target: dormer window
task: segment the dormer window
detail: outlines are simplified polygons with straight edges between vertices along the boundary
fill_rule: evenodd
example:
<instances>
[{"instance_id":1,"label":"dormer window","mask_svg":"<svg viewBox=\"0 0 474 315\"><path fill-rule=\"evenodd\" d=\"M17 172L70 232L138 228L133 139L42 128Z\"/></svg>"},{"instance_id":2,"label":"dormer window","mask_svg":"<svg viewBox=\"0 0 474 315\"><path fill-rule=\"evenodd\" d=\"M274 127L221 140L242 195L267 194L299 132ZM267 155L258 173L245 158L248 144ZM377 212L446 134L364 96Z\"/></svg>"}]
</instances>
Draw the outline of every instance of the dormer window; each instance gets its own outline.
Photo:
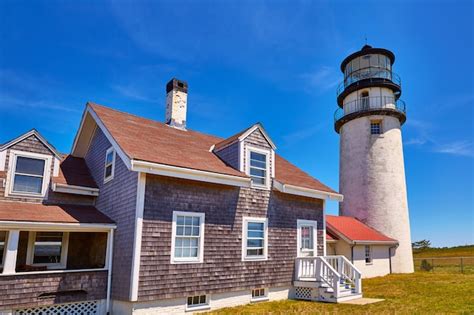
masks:
<instances>
[{"instance_id":1,"label":"dormer window","mask_svg":"<svg viewBox=\"0 0 474 315\"><path fill-rule=\"evenodd\" d=\"M27 152L13 151L12 149L10 157L10 183L8 193L13 194L39 196L44 196L49 182L51 163L52 157L45 155Z\"/></svg>"},{"instance_id":2,"label":"dormer window","mask_svg":"<svg viewBox=\"0 0 474 315\"><path fill-rule=\"evenodd\" d=\"M115 157L115 151L111 146L106 152L105 162L104 179L104 183L105 183L113 179L114 175Z\"/></svg>"},{"instance_id":3,"label":"dormer window","mask_svg":"<svg viewBox=\"0 0 474 315\"><path fill-rule=\"evenodd\" d=\"M262 150L252 149L249 149L248 160L248 166L249 174L252 180L252 185L256 186L268 187L269 176L268 171L268 152Z\"/></svg>"}]
</instances>

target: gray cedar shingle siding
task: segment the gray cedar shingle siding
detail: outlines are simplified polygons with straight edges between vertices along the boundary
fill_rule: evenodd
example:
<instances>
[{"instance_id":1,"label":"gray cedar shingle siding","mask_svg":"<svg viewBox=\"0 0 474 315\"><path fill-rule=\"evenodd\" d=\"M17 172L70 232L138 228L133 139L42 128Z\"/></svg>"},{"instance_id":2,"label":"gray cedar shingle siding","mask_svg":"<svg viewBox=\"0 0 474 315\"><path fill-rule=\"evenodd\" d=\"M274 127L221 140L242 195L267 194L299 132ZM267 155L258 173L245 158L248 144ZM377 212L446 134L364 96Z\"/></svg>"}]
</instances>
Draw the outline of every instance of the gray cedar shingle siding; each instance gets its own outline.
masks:
<instances>
[{"instance_id":1,"label":"gray cedar shingle siding","mask_svg":"<svg viewBox=\"0 0 474 315\"><path fill-rule=\"evenodd\" d=\"M323 254L323 238L322 201L313 199L282 194L271 191L241 188L147 175L139 286L139 301L147 301L166 298L185 297L192 294L236 291L260 287L291 285L294 269L294 260L297 254L297 219L318 220L318 253ZM170 264L172 216L173 211L205 212L204 264ZM242 262L242 216L268 217L269 232L268 261L252 262Z\"/></svg>"},{"instance_id":2,"label":"gray cedar shingle siding","mask_svg":"<svg viewBox=\"0 0 474 315\"><path fill-rule=\"evenodd\" d=\"M38 139L34 134L28 137L8 148L6 153L4 178L6 182L8 170L10 155L10 151L13 150L27 152L42 154L52 156L51 171L51 179L53 176L53 172L55 160L54 157L54 153ZM25 197L14 196L5 197L5 187L2 185L0 185L0 200L20 201L29 202L42 202L43 198Z\"/></svg>"},{"instance_id":3,"label":"gray cedar shingle siding","mask_svg":"<svg viewBox=\"0 0 474 315\"><path fill-rule=\"evenodd\" d=\"M97 209L107 215L116 222L117 228L114 234L114 244L112 288L112 297L116 299L129 300L130 281L134 234L136 203L137 177L139 173L129 171L117 153L113 180L104 185L104 168L106 151L111 145L101 130L97 128L92 140L88 153L86 155L85 160L95 181L99 187L100 191L99 197L97 197L96 204Z\"/></svg>"},{"instance_id":4,"label":"gray cedar shingle siding","mask_svg":"<svg viewBox=\"0 0 474 315\"><path fill-rule=\"evenodd\" d=\"M106 299L107 271L88 271L86 272L43 274L20 275L2 276L0 283L0 310L41 306L71 302ZM52 295L48 297L39 297L43 293L53 293L58 291L63 293L59 295ZM63 292L65 291L76 291L68 294ZM84 290L85 294L77 291L77 290Z\"/></svg>"},{"instance_id":5,"label":"gray cedar shingle siding","mask_svg":"<svg viewBox=\"0 0 474 315\"><path fill-rule=\"evenodd\" d=\"M217 156L227 164L235 169L239 170L239 142L237 139L237 141L230 145L214 153L217 155Z\"/></svg>"}]
</instances>

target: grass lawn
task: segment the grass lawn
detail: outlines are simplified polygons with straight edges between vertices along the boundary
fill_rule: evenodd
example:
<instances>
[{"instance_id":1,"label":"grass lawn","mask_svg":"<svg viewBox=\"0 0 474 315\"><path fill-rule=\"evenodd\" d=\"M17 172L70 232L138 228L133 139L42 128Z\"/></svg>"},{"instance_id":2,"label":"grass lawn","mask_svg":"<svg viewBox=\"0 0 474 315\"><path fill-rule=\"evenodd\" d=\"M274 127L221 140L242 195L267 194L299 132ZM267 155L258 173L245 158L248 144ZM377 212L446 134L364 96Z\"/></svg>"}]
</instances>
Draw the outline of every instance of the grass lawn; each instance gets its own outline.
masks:
<instances>
[{"instance_id":1,"label":"grass lawn","mask_svg":"<svg viewBox=\"0 0 474 315\"><path fill-rule=\"evenodd\" d=\"M208 313L211 314L304 314L327 313L354 314L372 314L376 313L395 314L411 314L415 313L420 314L459 313L474 314L474 274L415 272L414 274L394 275L363 280L363 293L364 297L385 299L385 301L364 306L341 304L335 304L287 300L276 302L267 302L232 308L227 308Z\"/></svg>"}]
</instances>

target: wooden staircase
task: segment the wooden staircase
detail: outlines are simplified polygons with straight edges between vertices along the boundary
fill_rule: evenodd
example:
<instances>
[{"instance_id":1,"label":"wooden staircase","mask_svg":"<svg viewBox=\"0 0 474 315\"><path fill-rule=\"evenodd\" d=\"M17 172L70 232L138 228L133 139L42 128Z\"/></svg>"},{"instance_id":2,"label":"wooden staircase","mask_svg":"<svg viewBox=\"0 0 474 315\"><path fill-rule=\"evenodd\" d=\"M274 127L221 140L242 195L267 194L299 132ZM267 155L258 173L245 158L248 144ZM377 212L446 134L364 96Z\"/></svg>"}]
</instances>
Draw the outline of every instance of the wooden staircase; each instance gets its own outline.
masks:
<instances>
[{"instance_id":1,"label":"wooden staircase","mask_svg":"<svg viewBox=\"0 0 474 315\"><path fill-rule=\"evenodd\" d=\"M295 294L294 298L315 301L331 302L335 303L360 298L362 297L361 276L361 272L344 256L318 256L316 257L306 257L296 258L295 265L295 278L294 280Z\"/></svg>"}]
</instances>

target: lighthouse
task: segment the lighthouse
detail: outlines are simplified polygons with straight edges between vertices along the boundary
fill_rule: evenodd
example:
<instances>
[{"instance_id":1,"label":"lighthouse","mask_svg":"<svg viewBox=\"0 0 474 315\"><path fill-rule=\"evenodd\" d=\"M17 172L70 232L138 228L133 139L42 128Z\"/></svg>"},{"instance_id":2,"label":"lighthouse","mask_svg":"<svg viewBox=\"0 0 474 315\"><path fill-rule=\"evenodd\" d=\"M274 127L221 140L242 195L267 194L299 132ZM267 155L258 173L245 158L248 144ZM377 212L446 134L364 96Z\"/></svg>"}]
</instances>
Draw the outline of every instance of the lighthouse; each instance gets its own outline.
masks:
<instances>
[{"instance_id":1,"label":"lighthouse","mask_svg":"<svg viewBox=\"0 0 474 315\"><path fill-rule=\"evenodd\" d=\"M335 113L335 130L340 136L340 191L344 196L344 201L340 204L339 215L354 217L390 237L398 240L399 245L390 249L391 261L391 272L396 273L413 273L413 264L403 151L401 126L406 122L406 105L400 98L402 90L400 77L393 70L395 56L390 50L364 45L362 49L346 57L341 64L344 80L337 89L338 108Z\"/></svg>"}]
</instances>

